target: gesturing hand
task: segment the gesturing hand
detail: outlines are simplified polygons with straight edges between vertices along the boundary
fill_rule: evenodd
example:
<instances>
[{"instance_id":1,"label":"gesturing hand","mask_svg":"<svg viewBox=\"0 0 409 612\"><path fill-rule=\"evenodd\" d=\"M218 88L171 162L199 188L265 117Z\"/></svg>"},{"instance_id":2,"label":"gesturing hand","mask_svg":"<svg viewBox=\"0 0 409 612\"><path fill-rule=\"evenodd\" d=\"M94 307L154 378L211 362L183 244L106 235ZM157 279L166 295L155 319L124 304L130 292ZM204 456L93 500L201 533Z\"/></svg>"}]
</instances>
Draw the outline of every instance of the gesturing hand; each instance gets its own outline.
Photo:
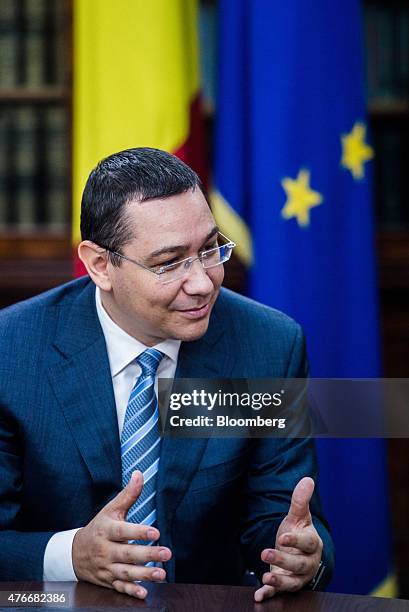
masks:
<instances>
[{"instance_id":1,"label":"gesturing hand","mask_svg":"<svg viewBox=\"0 0 409 612\"><path fill-rule=\"evenodd\" d=\"M305 476L296 486L293 492L289 512L282 522L277 532L275 549L264 549L261 554L261 559L265 562L270 564L270 571L264 574L262 580L263 586L255 592L255 601L260 602L272 596L281 591L295 591L300 589L314 577L318 569L321 558L323 546L322 541L313 524L309 508L309 504L314 490L314 480Z\"/></svg>"},{"instance_id":2,"label":"gesturing hand","mask_svg":"<svg viewBox=\"0 0 409 612\"><path fill-rule=\"evenodd\" d=\"M133 473L128 485L97 514L88 525L78 531L73 539L72 554L74 571L78 579L114 589L120 592L142 599L146 597L147 589L133 582L138 580L155 581L165 580L166 574L165 569L154 567L144 567L149 561L160 562L168 561L172 555L171 551L166 547L128 544L129 540L157 541L160 536L159 530L147 525L130 523L126 522L126 515L129 509L140 496L143 486L143 474L137 471Z\"/></svg>"}]
</instances>

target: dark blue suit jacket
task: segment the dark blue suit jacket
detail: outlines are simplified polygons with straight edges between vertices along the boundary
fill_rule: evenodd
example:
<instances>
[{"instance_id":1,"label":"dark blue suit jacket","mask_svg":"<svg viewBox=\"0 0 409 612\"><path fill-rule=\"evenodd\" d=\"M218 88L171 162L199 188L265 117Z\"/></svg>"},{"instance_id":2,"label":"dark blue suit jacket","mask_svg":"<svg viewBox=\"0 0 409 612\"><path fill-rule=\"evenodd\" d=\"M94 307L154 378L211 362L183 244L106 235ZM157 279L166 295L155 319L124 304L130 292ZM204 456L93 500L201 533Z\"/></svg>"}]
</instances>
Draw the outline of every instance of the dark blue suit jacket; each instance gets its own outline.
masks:
<instances>
[{"instance_id":1,"label":"dark blue suit jacket","mask_svg":"<svg viewBox=\"0 0 409 612\"><path fill-rule=\"evenodd\" d=\"M0 319L0 580L42 580L43 556L48 541L55 532L85 525L121 488L121 463L117 417L105 340L96 314L94 285L86 277L1 311ZM276 529L288 510L292 490L302 476L318 477L313 442L303 439L167 439L163 441L158 479L157 516L162 544L171 548L174 557L166 566L168 581L239 584L245 567L261 575L268 567L260 561L260 550L274 545ZM303 336L300 327L287 316L223 289L214 308L207 333L200 340L181 344L176 376L189 378L302 377L307 373ZM332 543L315 494L312 504L314 523L323 540L326 565L332 567Z\"/></svg>"}]
</instances>

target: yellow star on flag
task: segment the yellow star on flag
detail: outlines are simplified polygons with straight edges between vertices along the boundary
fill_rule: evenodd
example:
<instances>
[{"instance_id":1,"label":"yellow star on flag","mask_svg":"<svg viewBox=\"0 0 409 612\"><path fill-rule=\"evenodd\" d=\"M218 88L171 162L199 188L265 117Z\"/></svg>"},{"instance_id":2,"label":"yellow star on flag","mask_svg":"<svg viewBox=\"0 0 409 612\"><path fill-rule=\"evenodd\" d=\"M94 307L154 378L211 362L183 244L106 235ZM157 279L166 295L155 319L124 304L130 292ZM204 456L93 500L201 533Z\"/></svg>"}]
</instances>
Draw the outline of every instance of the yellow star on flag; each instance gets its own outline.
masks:
<instances>
[{"instance_id":1,"label":"yellow star on flag","mask_svg":"<svg viewBox=\"0 0 409 612\"><path fill-rule=\"evenodd\" d=\"M322 203L323 199L322 195L318 192L311 189L310 184L310 174L309 170L301 169L298 174L295 180L287 177L282 180L281 183L287 196L287 200L281 212L282 218L289 219L295 216L300 227L308 226L310 222L310 209Z\"/></svg>"},{"instance_id":2,"label":"yellow star on flag","mask_svg":"<svg viewBox=\"0 0 409 612\"><path fill-rule=\"evenodd\" d=\"M343 134L341 138L343 151L342 156L341 165L350 170L355 179L360 179L364 178L364 164L374 157L374 150L365 142L366 132L366 126L360 122L356 122L350 134Z\"/></svg>"}]
</instances>

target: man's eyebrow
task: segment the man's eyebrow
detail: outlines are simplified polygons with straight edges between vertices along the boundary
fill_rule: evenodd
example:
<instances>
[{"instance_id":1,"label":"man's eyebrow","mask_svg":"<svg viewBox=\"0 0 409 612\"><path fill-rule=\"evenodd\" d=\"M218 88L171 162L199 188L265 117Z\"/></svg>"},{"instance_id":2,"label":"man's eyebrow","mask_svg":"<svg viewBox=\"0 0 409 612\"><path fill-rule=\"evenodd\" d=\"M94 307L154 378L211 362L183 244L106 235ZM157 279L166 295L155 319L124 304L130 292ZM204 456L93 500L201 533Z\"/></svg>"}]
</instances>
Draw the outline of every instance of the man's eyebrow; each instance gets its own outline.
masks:
<instances>
[{"instance_id":1,"label":"man's eyebrow","mask_svg":"<svg viewBox=\"0 0 409 612\"><path fill-rule=\"evenodd\" d=\"M186 252L190 249L191 245L187 244L188 245L179 245L165 246L151 253L147 258L147 260L151 260L164 254L181 253ZM214 226L207 235L203 241L202 245L204 245L208 240L214 236L219 232L219 228L216 226Z\"/></svg>"}]
</instances>

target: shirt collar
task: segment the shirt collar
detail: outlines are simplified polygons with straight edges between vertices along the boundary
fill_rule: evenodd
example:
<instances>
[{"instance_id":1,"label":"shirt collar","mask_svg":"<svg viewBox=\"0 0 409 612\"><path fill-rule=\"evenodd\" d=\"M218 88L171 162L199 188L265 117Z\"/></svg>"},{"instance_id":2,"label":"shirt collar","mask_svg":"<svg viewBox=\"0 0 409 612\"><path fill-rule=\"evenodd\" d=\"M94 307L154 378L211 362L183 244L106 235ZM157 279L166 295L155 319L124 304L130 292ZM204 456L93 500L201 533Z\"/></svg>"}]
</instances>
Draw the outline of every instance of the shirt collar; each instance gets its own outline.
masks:
<instances>
[{"instance_id":1,"label":"shirt collar","mask_svg":"<svg viewBox=\"0 0 409 612\"><path fill-rule=\"evenodd\" d=\"M106 343L112 377L116 376L120 372L149 347L145 345L127 333L112 320L102 305L100 289L96 286L96 306L98 318L103 331ZM173 339L167 339L155 345L155 349L159 350L163 353L176 364L181 341Z\"/></svg>"}]
</instances>

